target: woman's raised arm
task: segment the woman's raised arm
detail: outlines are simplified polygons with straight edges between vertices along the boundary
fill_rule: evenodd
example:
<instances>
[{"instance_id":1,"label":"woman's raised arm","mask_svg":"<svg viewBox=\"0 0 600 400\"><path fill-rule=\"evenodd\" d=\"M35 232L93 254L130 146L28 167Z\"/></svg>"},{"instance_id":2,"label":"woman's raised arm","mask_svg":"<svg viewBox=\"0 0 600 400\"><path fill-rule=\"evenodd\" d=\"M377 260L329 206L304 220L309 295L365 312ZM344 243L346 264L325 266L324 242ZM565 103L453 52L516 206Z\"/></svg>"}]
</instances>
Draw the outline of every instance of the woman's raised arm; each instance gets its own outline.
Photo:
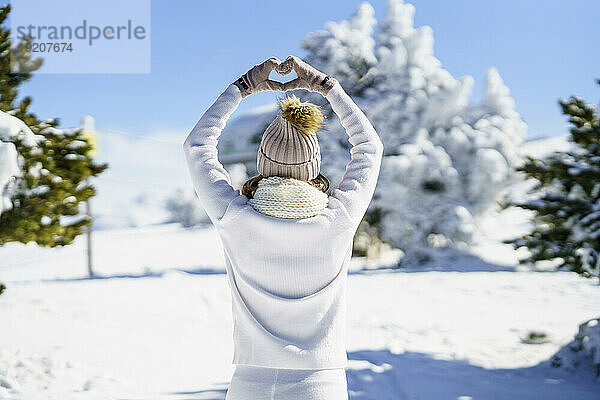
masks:
<instances>
[{"instance_id":1,"label":"woman's raised arm","mask_svg":"<svg viewBox=\"0 0 600 400\"><path fill-rule=\"evenodd\" d=\"M340 201L348 213L354 225L358 226L368 207L373 195L377 182L383 154L383 144L372 125L361 110L347 94L336 79L326 75L295 56L289 56L281 65L280 70L286 73L293 69L297 73L298 78L284 84L284 90L290 90L300 88L321 93L330 103L349 137L349 142L353 145L350 150L351 158L341 182L337 188L333 190L331 196Z\"/></svg>"},{"instance_id":2,"label":"woman's raised arm","mask_svg":"<svg viewBox=\"0 0 600 400\"><path fill-rule=\"evenodd\" d=\"M183 146L189 171L196 192L211 221L215 223L222 218L231 200L240 195L239 191L232 188L230 176L218 159L217 143L220 135L232 113L236 110L242 99L251 94L267 90L283 91L282 84L268 79L270 72L276 69L282 63L276 58L272 57L260 64L256 65L229 86L217 99L202 116L184 141Z\"/></svg>"},{"instance_id":3,"label":"woman's raised arm","mask_svg":"<svg viewBox=\"0 0 600 400\"><path fill-rule=\"evenodd\" d=\"M242 98L240 91L236 85L230 84L225 90L201 117L183 143L183 147L190 175L196 192L200 201L212 222L216 222L222 218L230 201L239 195L239 192L232 187L230 176L219 161L217 148L218 138L231 114L236 110Z\"/></svg>"},{"instance_id":4,"label":"woman's raised arm","mask_svg":"<svg viewBox=\"0 0 600 400\"><path fill-rule=\"evenodd\" d=\"M336 83L326 96L347 134L348 139L352 146L350 150L352 160L347 164L345 173L338 187L332 191L331 196L337 199L343 204L355 226L360 223L369 205L374 193L379 174L383 153L383 144L375 130L365 115L346 93L339 83Z\"/></svg>"}]
</instances>

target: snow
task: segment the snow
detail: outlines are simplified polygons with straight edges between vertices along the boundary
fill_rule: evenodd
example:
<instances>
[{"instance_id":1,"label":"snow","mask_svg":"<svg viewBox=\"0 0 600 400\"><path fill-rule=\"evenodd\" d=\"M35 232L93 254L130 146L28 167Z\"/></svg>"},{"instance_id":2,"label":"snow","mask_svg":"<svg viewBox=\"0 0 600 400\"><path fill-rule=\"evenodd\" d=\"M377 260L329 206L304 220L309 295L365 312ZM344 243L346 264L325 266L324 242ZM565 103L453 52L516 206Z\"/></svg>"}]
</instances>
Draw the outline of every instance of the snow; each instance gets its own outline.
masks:
<instances>
[{"instance_id":1,"label":"snow","mask_svg":"<svg viewBox=\"0 0 600 400\"><path fill-rule=\"evenodd\" d=\"M3 381L0 397L8 399L145 398L181 399L186 392L190 398L223 398L232 372L230 296L221 260L203 267L205 250L209 260L215 252L212 229L193 231L174 229L160 232L162 250L181 241L199 243L187 264L178 258L165 268L167 255L178 257L178 247L164 253L162 270L157 261L151 273L132 268L127 278L128 265L140 265L134 254L120 257L125 262L117 270L107 257L97 261L103 279L66 278L68 274L81 277L83 266L70 263L53 273L64 278L37 278L41 267L20 266L19 280L6 279L9 288L0 301L0 312L8 328L1 331L0 374ZM460 397L537 399L541 391L549 399L569 398L594 399L599 386L583 376L571 376L542 363L573 336L578 322L595 315L600 305L597 289L591 282L568 273L502 272L429 272L413 273L359 270L356 259L348 283L348 317L349 385L352 399L390 398L453 399ZM123 235L98 234L112 237L114 248L145 244L147 237L158 234L152 229L138 228L129 232L129 245L123 243ZM532 329L550 333L550 343L529 346L520 340ZM162 252L158 251L139 260L145 262ZM99 245L99 256L105 250ZM185 266L196 267L185 272Z\"/></svg>"},{"instance_id":2,"label":"snow","mask_svg":"<svg viewBox=\"0 0 600 400\"><path fill-rule=\"evenodd\" d=\"M577 253L581 260L583 270L587 272L591 277L595 277L600 279L600 257L597 250L589 247L583 247L578 249Z\"/></svg>"},{"instance_id":3,"label":"snow","mask_svg":"<svg viewBox=\"0 0 600 400\"><path fill-rule=\"evenodd\" d=\"M19 119L5 112L0 111L0 141L8 141L16 136L21 135L25 144L28 146L35 146L40 137L35 135L25 123Z\"/></svg>"},{"instance_id":4,"label":"snow","mask_svg":"<svg viewBox=\"0 0 600 400\"><path fill-rule=\"evenodd\" d=\"M14 182L16 177L20 176L20 169L18 161L18 154L15 145L11 142L16 137L21 136L25 144L30 146L34 146L37 140L35 136L26 124L17 118L4 112L0 111L0 215L3 211L12 208L11 198L14 188Z\"/></svg>"},{"instance_id":5,"label":"snow","mask_svg":"<svg viewBox=\"0 0 600 400\"><path fill-rule=\"evenodd\" d=\"M164 131L143 137L133 136L124 132L98 127L98 162L108 162L109 168L91 182L98 188L98 195L92 199L92 211L95 216L95 229L115 229L161 223L169 219L169 213L165 206L166 202L178 189L190 190L190 182L182 151L182 145L185 135L180 132L176 133Z\"/></svg>"},{"instance_id":6,"label":"snow","mask_svg":"<svg viewBox=\"0 0 600 400\"><path fill-rule=\"evenodd\" d=\"M565 346L556 354L551 358L551 364L555 367L570 370L575 370L583 368L589 368L595 371L596 376L600 378L600 318L594 318L581 324L574 340Z\"/></svg>"},{"instance_id":7,"label":"snow","mask_svg":"<svg viewBox=\"0 0 600 400\"><path fill-rule=\"evenodd\" d=\"M386 214L386 220L382 227L382 234L385 239L406 251L409 260L415 260L414 256L427 251L430 236L435 235L450 247L459 247L472 241L477 234L479 217L492 208L501 197L507 185L515 179L514 168L522 161L518 150L526 132L526 126L515 109L515 104L497 71L491 67L487 73L482 104L473 104L469 102L474 82L472 77L453 78L433 53L433 31L429 26L414 27L414 7L399 0L391 0L377 35L377 61L369 72L373 77L373 85L357 98L382 138L386 150L377 191L378 198L370 206ZM412 151L412 147L418 147L420 151Z\"/></svg>"},{"instance_id":8,"label":"snow","mask_svg":"<svg viewBox=\"0 0 600 400\"><path fill-rule=\"evenodd\" d=\"M515 106L515 102L510 96L510 90L505 85L496 68L491 68L487 72L486 85L484 89L483 104L501 115L509 115L514 112Z\"/></svg>"},{"instance_id":9,"label":"snow","mask_svg":"<svg viewBox=\"0 0 600 400\"><path fill-rule=\"evenodd\" d=\"M93 232L96 279L86 278L85 237L78 237L72 246L55 249L10 243L0 249L0 278L8 287L0 299L3 327L0 331L0 398L9 400L134 398L139 399L224 399L233 368L231 302L220 241L211 226L185 230L178 223ZM518 209L508 209L480 221L482 236L478 237L469 254L451 254L425 267L392 268L394 253L382 255L388 262L353 257L348 280L348 380L351 399L538 399L561 400L567 398L596 399L600 384L589 369L553 368L551 358L573 339L579 323L597 317L600 301L596 283L567 272L537 272L516 268L517 253L500 241L520 233L529 225L528 214ZM547 343L529 345L524 339L531 331L547 333Z\"/></svg>"},{"instance_id":10,"label":"snow","mask_svg":"<svg viewBox=\"0 0 600 400\"><path fill-rule=\"evenodd\" d=\"M15 147L13 143L5 142L0 141L0 214L5 210L10 209L12 205L10 198L12 192L8 186L13 179L20 174L20 169L18 163L18 155Z\"/></svg>"},{"instance_id":11,"label":"snow","mask_svg":"<svg viewBox=\"0 0 600 400\"><path fill-rule=\"evenodd\" d=\"M339 67L336 72L335 77L344 88L352 88L361 77L356 74L360 69L358 62L364 62L368 65L377 61L374 52L375 42L372 36L377 21L374 15L374 9L370 4L365 2L360 5L355 15L352 19L338 23L332 21L327 23L326 27L329 32L319 31L308 34L303 40L303 47L311 51L314 59L320 59L323 64ZM356 65L346 60L356 60Z\"/></svg>"},{"instance_id":12,"label":"snow","mask_svg":"<svg viewBox=\"0 0 600 400\"><path fill-rule=\"evenodd\" d=\"M524 197L532 182L514 182L509 175L522 153L538 157L570 146L564 136L521 143L525 129L498 71L489 69L481 105L468 104L472 81L469 77L454 79L433 55L433 36L430 27L413 28L414 6L393 0L376 39L386 45L376 48L373 36L376 25L372 6L364 2L351 20L326 25L332 35L321 32L307 37L324 62L346 68L340 60L365 60L389 71L401 66L404 75L397 77L401 91L379 91L387 96L365 108L386 133L385 121L417 113L423 118L410 120L400 132L390 129L381 188L394 188L394 192L377 200L397 209L396 221L404 219L409 224L386 223L389 231L435 248L423 265L397 264L403 252L385 247L379 259L352 258L348 283L348 380L351 399L414 399L429 400L510 399L529 400L598 399L600 383L586 361L598 358L598 324L588 323L578 332L578 325L598 317L600 298L596 281L565 272L533 271L517 264L522 253L501 241L521 235L531 227L531 213L517 208L478 210L495 199L501 188L514 198ZM0 280L8 287L0 297L0 400L133 399L224 399L233 370L231 301L220 240L199 209L189 181L181 151L184 133L162 132L142 138L107 129L99 129L99 161L108 161L111 169L93 181L100 194L91 201L96 230L92 232L95 278L86 277L86 237L78 237L72 246L52 249L12 242L0 248ZM222 137L220 156L232 151L256 151L256 140L278 111L273 103L230 121ZM334 120L328 131L321 134L323 154L348 147ZM353 90L367 90L371 76L357 77L351 68L335 72L336 78L356 83ZM234 186L239 187L251 172L241 165L228 167ZM348 158L330 156L322 160L329 171L343 171ZM0 132L0 139L23 128L9 115L0 114L10 129ZM527 343L530 332L545 332L548 341L537 344ZM447 191L424 197L424 189L435 192L441 182ZM184 229L179 222L188 218L196 228ZM564 368L555 368L557 356L562 358ZM396 107L408 114L388 113ZM398 207L398 199L411 199ZM572 352L579 343L584 351Z\"/></svg>"},{"instance_id":13,"label":"snow","mask_svg":"<svg viewBox=\"0 0 600 400\"><path fill-rule=\"evenodd\" d=\"M574 145L568 141L570 135L566 134L564 135L545 138L538 138L530 140L523 145L524 152L528 155L535 158L543 158L556 151L569 151Z\"/></svg>"},{"instance_id":14,"label":"snow","mask_svg":"<svg viewBox=\"0 0 600 400\"><path fill-rule=\"evenodd\" d=\"M107 275L154 275L170 268L185 268L189 270L199 270L220 268L224 271L223 256L219 240L211 228L198 230L182 229L179 224L166 224L164 225L153 225L141 228L130 228L96 231L93 234L94 261L98 268L98 272ZM74 279L86 274L85 236L79 236L72 245L53 249L40 247L32 243L27 244L9 243L0 249L0 281L9 282L26 280L32 277L45 280L58 279Z\"/></svg>"}]
</instances>

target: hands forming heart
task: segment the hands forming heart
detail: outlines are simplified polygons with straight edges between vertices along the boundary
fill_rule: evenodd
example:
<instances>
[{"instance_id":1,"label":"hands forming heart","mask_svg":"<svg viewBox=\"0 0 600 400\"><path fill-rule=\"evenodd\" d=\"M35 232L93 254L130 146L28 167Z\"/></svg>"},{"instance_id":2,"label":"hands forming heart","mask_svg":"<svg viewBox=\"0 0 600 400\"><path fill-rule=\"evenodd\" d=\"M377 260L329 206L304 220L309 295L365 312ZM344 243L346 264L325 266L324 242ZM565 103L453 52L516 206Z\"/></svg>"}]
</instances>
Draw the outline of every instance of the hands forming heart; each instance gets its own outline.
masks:
<instances>
[{"instance_id":1,"label":"hands forming heart","mask_svg":"<svg viewBox=\"0 0 600 400\"><path fill-rule=\"evenodd\" d=\"M251 94L267 90L284 92L289 90L300 89L304 89L320 93L325 97L337 81L333 78L326 75L295 56L290 56L283 62L273 56L260 64L256 65L234 82L239 88L243 99ZM280 82L269 79L270 72L274 71L281 76L285 76L293 71L297 72L298 78L285 83Z\"/></svg>"}]
</instances>

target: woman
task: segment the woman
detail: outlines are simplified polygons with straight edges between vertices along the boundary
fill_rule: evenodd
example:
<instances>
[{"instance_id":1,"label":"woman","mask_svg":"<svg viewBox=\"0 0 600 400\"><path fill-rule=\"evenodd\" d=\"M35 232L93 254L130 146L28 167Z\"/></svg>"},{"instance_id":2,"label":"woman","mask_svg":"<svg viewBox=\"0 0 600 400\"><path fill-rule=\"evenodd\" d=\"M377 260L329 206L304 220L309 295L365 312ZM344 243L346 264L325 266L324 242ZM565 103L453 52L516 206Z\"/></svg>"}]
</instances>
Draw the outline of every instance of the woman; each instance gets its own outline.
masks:
<instances>
[{"instance_id":1,"label":"woman","mask_svg":"<svg viewBox=\"0 0 600 400\"><path fill-rule=\"evenodd\" d=\"M325 75L293 55L283 62L273 57L254 67L227 88L204 114L184 142L184 150L196 193L215 227L223 245L228 279L232 297L234 353L233 362L236 366L226 399L342 400L348 398L345 371L347 360L345 344L346 280L354 234L371 200L377 181L384 147L371 124L335 79ZM320 174L321 155L315 133L325 119L316 106L290 97L281 101L282 111L264 133L257 157L258 176L247 182L241 192L231 186L230 177L217 158L217 141L228 119L245 96L265 90L284 91L301 88L321 93L330 103L349 137L351 158L341 183L327 195L329 181ZM267 78L273 69L282 76L295 70L299 78L286 83L272 81Z\"/></svg>"}]
</instances>

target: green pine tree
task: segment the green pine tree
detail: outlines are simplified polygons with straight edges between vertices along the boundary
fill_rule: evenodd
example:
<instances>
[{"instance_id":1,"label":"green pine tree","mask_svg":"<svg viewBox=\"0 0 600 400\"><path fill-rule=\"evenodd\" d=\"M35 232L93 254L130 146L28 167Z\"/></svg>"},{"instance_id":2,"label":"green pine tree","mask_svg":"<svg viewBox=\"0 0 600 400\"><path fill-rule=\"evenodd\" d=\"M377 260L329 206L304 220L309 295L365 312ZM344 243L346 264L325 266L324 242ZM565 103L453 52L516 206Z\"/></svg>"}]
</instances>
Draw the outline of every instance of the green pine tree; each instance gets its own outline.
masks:
<instances>
[{"instance_id":1,"label":"green pine tree","mask_svg":"<svg viewBox=\"0 0 600 400\"><path fill-rule=\"evenodd\" d=\"M536 179L538 183L533 192L539 194L534 200L513 204L521 208L534 211L535 215L533 231L516 240L508 241L517 248L526 247L530 253L528 258L521 260L522 263L550 260L559 262L558 268L566 268L587 277L599 277L600 261L600 125L598 117L598 111L594 105L585 103L581 98L573 96L567 100L561 100L560 105L564 114L568 116L571 126L569 140L573 143L572 150L557 152L543 159L529 158L519 170L525 173L527 177Z\"/></svg>"},{"instance_id":2,"label":"green pine tree","mask_svg":"<svg viewBox=\"0 0 600 400\"><path fill-rule=\"evenodd\" d=\"M91 221L80 212L80 203L84 202L95 195L95 189L89 182L88 178L96 176L107 168L107 164L96 164L90 154L92 148L88 140L81 130L58 130L58 119L42 121L28 110L32 99L28 97L18 100L18 87L32 77L32 73L41 67L42 59L33 59L27 47L29 41L26 39L15 45L11 43L9 30L4 27L11 5L5 5L0 8L0 110L21 119L41 139L37 145L29 146L21 135L13 137L11 141L15 144L22 166L22 174L12 199L12 209L4 211L0 216L0 246L6 243L15 241L24 243L35 242L42 246L54 247L68 245L83 232L83 227L90 225Z\"/></svg>"}]
</instances>

